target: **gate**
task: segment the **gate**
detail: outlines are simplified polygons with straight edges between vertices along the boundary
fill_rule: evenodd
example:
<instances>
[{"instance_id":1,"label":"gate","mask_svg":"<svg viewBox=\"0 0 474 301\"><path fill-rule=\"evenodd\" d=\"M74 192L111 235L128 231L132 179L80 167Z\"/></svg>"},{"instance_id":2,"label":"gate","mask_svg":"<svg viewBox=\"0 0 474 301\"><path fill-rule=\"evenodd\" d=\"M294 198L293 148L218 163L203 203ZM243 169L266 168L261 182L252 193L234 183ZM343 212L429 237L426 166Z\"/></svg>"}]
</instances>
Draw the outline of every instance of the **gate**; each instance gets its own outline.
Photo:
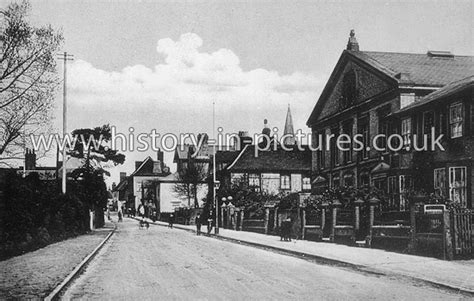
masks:
<instances>
[{"instance_id":1,"label":"gate","mask_svg":"<svg viewBox=\"0 0 474 301\"><path fill-rule=\"evenodd\" d=\"M452 235L453 247L454 255L465 256L472 256L474 252L473 251L473 241L472 237L473 235L472 231L473 213L470 209L461 208L457 208L451 210L451 223Z\"/></svg>"}]
</instances>

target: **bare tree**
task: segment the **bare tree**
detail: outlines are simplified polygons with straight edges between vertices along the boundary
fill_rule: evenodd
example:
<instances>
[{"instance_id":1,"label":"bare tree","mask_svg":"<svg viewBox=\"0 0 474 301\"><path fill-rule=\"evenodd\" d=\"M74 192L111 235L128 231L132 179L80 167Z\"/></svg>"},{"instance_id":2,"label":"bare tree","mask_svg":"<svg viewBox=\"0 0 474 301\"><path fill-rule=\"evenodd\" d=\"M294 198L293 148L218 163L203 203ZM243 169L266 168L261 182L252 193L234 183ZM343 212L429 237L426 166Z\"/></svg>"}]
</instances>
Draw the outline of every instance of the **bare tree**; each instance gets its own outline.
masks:
<instances>
[{"instance_id":1,"label":"bare tree","mask_svg":"<svg viewBox=\"0 0 474 301\"><path fill-rule=\"evenodd\" d=\"M174 190L179 196L188 200L188 206L192 205L191 204L191 199L195 200L194 201L194 207L197 208L199 207L198 192L199 187L204 184L207 177L207 164L202 162L197 162L193 159L189 159L186 167L178 171L177 176L177 182L174 187Z\"/></svg>"},{"instance_id":2,"label":"bare tree","mask_svg":"<svg viewBox=\"0 0 474 301\"><path fill-rule=\"evenodd\" d=\"M63 39L62 34L57 32L49 25L34 27L26 20L31 6L26 0L18 4L13 2L0 12L0 164L17 157L23 153L26 135L38 133L38 131L45 130L49 124L50 114L53 104L54 91L58 85L55 67L56 63L55 59L56 53Z\"/></svg>"}]
</instances>

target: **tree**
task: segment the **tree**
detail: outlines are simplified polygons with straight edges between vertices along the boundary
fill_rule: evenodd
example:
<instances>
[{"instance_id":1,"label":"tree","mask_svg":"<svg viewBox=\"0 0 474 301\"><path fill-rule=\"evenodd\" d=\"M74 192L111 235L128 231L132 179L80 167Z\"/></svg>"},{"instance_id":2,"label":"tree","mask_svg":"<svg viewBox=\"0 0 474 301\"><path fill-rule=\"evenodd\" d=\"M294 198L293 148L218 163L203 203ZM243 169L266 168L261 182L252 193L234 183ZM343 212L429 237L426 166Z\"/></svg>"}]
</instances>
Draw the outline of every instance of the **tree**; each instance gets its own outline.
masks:
<instances>
[{"instance_id":1,"label":"tree","mask_svg":"<svg viewBox=\"0 0 474 301\"><path fill-rule=\"evenodd\" d=\"M0 164L7 164L8 160L15 159L23 154L24 144L26 133L33 134L45 129L45 125L49 125L50 113L53 103L54 92L58 85L55 66L56 66L55 56L63 40L62 34L57 32L49 25L38 27L32 26L28 21L27 16L31 6L26 0L19 4L13 3L7 6L4 10L0 10Z\"/></svg>"},{"instance_id":2,"label":"tree","mask_svg":"<svg viewBox=\"0 0 474 301\"><path fill-rule=\"evenodd\" d=\"M95 221L96 227L103 227L103 210L107 203L107 191L103 175L108 174L103 164L111 163L114 165L123 164L125 160L125 155L121 154L116 150L110 149L108 146L111 140L111 130L110 125L104 125L100 127L73 130L72 134L74 141L73 148L67 152L71 157L81 159L82 161L82 166L74 170L71 175L81 183L81 187L80 192L84 194L85 199L89 200L91 209L95 211L96 220Z\"/></svg>"},{"instance_id":3,"label":"tree","mask_svg":"<svg viewBox=\"0 0 474 301\"><path fill-rule=\"evenodd\" d=\"M192 198L194 201L194 207L197 208L199 207L199 202L197 193L199 188L206 180L207 176L207 172L206 163L198 162L195 159L191 158L188 161L187 166L178 171L177 178L177 182L174 187L174 191L180 196L188 200L188 205L190 208Z\"/></svg>"}]
</instances>

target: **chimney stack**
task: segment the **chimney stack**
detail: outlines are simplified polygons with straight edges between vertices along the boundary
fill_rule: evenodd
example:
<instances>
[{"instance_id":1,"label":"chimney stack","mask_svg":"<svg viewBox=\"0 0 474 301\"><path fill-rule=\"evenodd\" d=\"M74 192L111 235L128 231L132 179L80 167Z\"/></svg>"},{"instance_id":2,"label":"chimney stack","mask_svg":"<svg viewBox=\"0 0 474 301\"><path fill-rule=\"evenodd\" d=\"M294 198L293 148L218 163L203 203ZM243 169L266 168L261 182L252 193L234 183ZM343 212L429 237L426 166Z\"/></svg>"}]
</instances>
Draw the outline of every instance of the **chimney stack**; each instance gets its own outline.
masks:
<instances>
[{"instance_id":1,"label":"chimney stack","mask_svg":"<svg viewBox=\"0 0 474 301\"><path fill-rule=\"evenodd\" d=\"M236 141L234 142L239 143L241 144L237 145L237 143L235 146L236 150L238 146L239 148L238 150L242 150L247 144L252 144L252 139L249 135L247 131L239 131L238 135L239 137L238 142L236 138Z\"/></svg>"},{"instance_id":2,"label":"chimney stack","mask_svg":"<svg viewBox=\"0 0 474 301\"><path fill-rule=\"evenodd\" d=\"M157 152L157 160L161 162L162 164L164 161L164 154L162 150L160 148Z\"/></svg>"},{"instance_id":3,"label":"chimney stack","mask_svg":"<svg viewBox=\"0 0 474 301\"><path fill-rule=\"evenodd\" d=\"M35 170L36 168L36 155L34 151L35 150L29 150L27 147L25 155L25 170Z\"/></svg>"},{"instance_id":4,"label":"chimney stack","mask_svg":"<svg viewBox=\"0 0 474 301\"><path fill-rule=\"evenodd\" d=\"M349 41L348 39L347 48L345 49L352 51L359 51L359 45L357 40L355 37L355 33L354 29L351 29L350 34Z\"/></svg>"},{"instance_id":5,"label":"chimney stack","mask_svg":"<svg viewBox=\"0 0 474 301\"><path fill-rule=\"evenodd\" d=\"M127 174L126 172L120 172L120 182L121 182L126 178Z\"/></svg>"}]
</instances>

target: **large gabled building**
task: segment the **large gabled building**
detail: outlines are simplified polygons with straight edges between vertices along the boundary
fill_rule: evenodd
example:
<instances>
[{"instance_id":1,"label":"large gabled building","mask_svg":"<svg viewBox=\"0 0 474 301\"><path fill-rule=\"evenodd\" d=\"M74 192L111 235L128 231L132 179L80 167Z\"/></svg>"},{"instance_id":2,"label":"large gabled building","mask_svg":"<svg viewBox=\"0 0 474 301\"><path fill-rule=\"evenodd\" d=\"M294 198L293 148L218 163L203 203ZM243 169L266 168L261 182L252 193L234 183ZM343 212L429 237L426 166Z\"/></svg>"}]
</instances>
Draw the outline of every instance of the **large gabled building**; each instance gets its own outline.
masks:
<instances>
[{"instance_id":1,"label":"large gabled building","mask_svg":"<svg viewBox=\"0 0 474 301\"><path fill-rule=\"evenodd\" d=\"M394 133L411 134L414 130L407 124L400 124L398 119L393 117L394 113L419 101L426 96L451 83L474 74L474 62L472 56L457 56L445 51L429 51L423 54L361 51L353 30L346 48L342 53L328 81L307 122L313 133L313 149L322 142L322 150L313 151L312 167L314 186L329 187L370 185L386 191L390 196L390 201L384 205L394 210L406 210L407 206L404 192L413 187L412 153L381 151L374 149L372 141L379 133L388 136ZM336 146L336 139L328 139L332 134L336 137L346 134L353 138L357 133L364 146L360 151L354 151L351 147L347 150L342 150ZM447 126L448 119L442 119L438 116L433 116L434 120L427 120L427 124L442 124ZM376 141L379 148L386 148L387 141L383 138ZM422 128L417 133L425 133L428 129Z\"/></svg>"}]
</instances>

